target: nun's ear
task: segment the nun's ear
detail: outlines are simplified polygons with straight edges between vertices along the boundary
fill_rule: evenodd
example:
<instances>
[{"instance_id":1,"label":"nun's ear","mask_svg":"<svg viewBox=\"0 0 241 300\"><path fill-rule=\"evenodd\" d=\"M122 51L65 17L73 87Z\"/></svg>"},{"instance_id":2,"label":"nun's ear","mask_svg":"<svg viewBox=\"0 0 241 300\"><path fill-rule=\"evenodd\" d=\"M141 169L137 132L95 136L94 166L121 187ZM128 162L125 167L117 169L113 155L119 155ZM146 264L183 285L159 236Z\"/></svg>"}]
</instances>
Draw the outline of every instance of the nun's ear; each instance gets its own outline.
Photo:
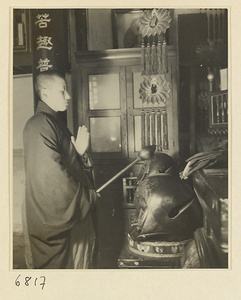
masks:
<instances>
[{"instance_id":1,"label":"nun's ear","mask_svg":"<svg viewBox=\"0 0 241 300\"><path fill-rule=\"evenodd\" d=\"M42 87L39 91L39 95L41 100L44 101L48 98L48 96L47 89L44 87Z\"/></svg>"}]
</instances>

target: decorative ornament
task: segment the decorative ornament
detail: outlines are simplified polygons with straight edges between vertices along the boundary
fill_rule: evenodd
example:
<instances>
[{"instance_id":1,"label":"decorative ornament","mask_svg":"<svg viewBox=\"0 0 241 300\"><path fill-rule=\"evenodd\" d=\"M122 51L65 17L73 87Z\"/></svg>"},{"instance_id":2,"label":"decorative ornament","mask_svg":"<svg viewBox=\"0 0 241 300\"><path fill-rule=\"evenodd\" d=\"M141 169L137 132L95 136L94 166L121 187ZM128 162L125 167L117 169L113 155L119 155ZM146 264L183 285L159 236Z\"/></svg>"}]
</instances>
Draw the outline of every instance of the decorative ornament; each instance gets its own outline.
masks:
<instances>
[{"instance_id":1,"label":"decorative ornament","mask_svg":"<svg viewBox=\"0 0 241 300\"><path fill-rule=\"evenodd\" d=\"M163 247L155 247L156 252L159 253L163 253L164 250Z\"/></svg>"},{"instance_id":2,"label":"decorative ornament","mask_svg":"<svg viewBox=\"0 0 241 300\"><path fill-rule=\"evenodd\" d=\"M166 32L167 28L171 27L170 26L169 24L171 21L170 13L168 10L164 9L153 9L152 11L148 10L144 11L142 16L141 17L138 21L139 21L138 26L139 24L139 30L143 37L148 36L148 37L157 35L161 35L161 34Z\"/></svg>"},{"instance_id":3,"label":"decorative ornament","mask_svg":"<svg viewBox=\"0 0 241 300\"><path fill-rule=\"evenodd\" d=\"M140 18L133 21L133 25L139 29L139 32L142 36L142 43L141 47L142 51L142 75L150 75L163 74L168 72L167 67L167 47L165 33L166 35L166 30L170 27L169 23L171 22L170 12L165 9L153 9L152 11L148 10L144 11Z\"/></svg>"},{"instance_id":4,"label":"decorative ornament","mask_svg":"<svg viewBox=\"0 0 241 300\"><path fill-rule=\"evenodd\" d=\"M144 244L139 244L138 242L137 247L137 249L142 252L146 252L145 253L149 252L150 248L150 246L143 243Z\"/></svg>"},{"instance_id":5,"label":"decorative ornament","mask_svg":"<svg viewBox=\"0 0 241 300\"><path fill-rule=\"evenodd\" d=\"M171 245L171 250L173 254L177 253L178 251L178 245L173 245L172 247Z\"/></svg>"},{"instance_id":6,"label":"decorative ornament","mask_svg":"<svg viewBox=\"0 0 241 300\"><path fill-rule=\"evenodd\" d=\"M168 125L166 105L167 100L171 91L170 84L166 78L166 73L168 73L168 59L167 54L166 31L170 26L171 19L169 10L165 9L155 9L151 10L145 10L141 16L133 21L134 26L138 28L142 37L141 52L141 63L143 80L140 84L139 92L143 107L141 117L142 146L147 145L156 145L157 152L158 151L168 150Z\"/></svg>"},{"instance_id":7,"label":"decorative ornament","mask_svg":"<svg viewBox=\"0 0 241 300\"><path fill-rule=\"evenodd\" d=\"M165 106L166 104L166 99L169 98L169 93L171 92L170 85L170 84L166 79L164 75L159 75L155 76L145 76L143 81L140 85L139 94L140 92L140 97L142 100L142 104L147 103L147 104L151 103L154 105L155 103L159 105L160 106Z\"/></svg>"},{"instance_id":8,"label":"decorative ornament","mask_svg":"<svg viewBox=\"0 0 241 300\"><path fill-rule=\"evenodd\" d=\"M196 48L196 52L201 62L205 63L209 65L211 64L215 64L215 62L222 61L226 59L227 59L227 48L223 41L221 40L214 40L210 41L208 40L207 42L199 44Z\"/></svg>"}]
</instances>

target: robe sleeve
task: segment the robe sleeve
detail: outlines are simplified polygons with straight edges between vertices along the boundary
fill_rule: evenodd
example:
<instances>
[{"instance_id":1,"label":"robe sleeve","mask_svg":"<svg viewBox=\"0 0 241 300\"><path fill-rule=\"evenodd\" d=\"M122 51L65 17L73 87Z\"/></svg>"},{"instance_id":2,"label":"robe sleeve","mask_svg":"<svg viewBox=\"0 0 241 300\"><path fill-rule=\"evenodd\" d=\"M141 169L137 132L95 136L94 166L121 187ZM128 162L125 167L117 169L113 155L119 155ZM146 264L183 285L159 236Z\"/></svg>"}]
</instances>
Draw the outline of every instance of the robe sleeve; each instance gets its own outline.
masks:
<instances>
[{"instance_id":1,"label":"robe sleeve","mask_svg":"<svg viewBox=\"0 0 241 300\"><path fill-rule=\"evenodd\" d=\"M44 228L46 237L50 237L52 233L55 235L68 230L77 222L84 218L90 207L89 193L90 183L85 175L83 166L71 142L69 136L64 136L63 131L59 128L58 123L44 114L39 114L41 115L31 120L26 124L23 137L24 141L25 166L26 174L26 208L28 216L29 229L35 234L42 234Z\"/></svg>"}]
</instances>

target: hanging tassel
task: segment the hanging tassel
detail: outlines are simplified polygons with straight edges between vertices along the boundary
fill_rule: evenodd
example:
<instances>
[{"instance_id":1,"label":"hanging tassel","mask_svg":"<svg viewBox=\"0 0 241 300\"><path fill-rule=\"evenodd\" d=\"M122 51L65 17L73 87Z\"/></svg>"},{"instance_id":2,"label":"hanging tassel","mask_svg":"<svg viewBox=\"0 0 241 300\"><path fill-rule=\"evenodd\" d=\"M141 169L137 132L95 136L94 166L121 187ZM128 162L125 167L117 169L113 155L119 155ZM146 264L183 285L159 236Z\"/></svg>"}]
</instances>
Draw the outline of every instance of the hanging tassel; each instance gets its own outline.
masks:
<instances>
[{"instance_id":1,"label":"hanging tassel","mask_svg":"<svg viewBox=\"0 0 241 300\"><path fill-rule=\"evenodd\" d=\"M161 37L162 36L158 35L157 53L157 74L161 74L162 66L162 48L161 41Z\"/></svg>"},{"instance_id":2,"label":"hanging tassel","mask_svg":"<svg viewBox=\"0 0 241 300\"><path fill-rule=\"evenodd\" d=\"M146 76L147 74L148 64L147 49L145 41L144 44L144 70Z\"/></svg>"},{"instance_id":3,"label":"hanging tassel","mask_svg":"<svg viewBox=\"0 0 241 300\"><path fill-rule=\"evenodd\" d=\"M164 35L164 39L162 47L162 74L164 74L168 72L168 68L167 55L167 46L165 37Z\"/></svg>"},{"instance_id":4,"label":"hanging tassel","mask_svg":"<svg viewBox=\"0 0 241 300\"><path fill-rule=\"evenodd\" d=\"M156 144L155 133L155 112L153 107L151 114L151 145L155 145Z\"/></svg>"},{"instance_id":5,"label":"hanging tassel","mask_svg":"<svg viewBox=\"0 0 241 300\"><path fill-rule=\"evenodd\" d=\"M141 114L141 139L142 149L145 145L145 114L144 109L142 109Z\"/></svg>"},{"instance_id":6,"label":"hanging tassel","mask_svg":"<svg viewBox=\"0 0 241 300\"><path fill-rule=\"evenodd\" d=\"M224 44L227 44L227 35L228 37L227 32L227 28L228 20L227 9L225 9L224 12L224 16L223 27L224 25L223 30L223 32Z\"/></svg>"},{"instance_id":7,"label":"hanging tassel","mask_svg":"<svg viewBox=\"0 0 241 300\"><path fill-rule=\"evenodd\" d=\"M215 12L213 8L213 19L212 17L213 25L213 40L215 40Z\"/></svg>"},{"instance_id":8,"label":"hanging tassel","mask_svg":"<svg viewBox=\"0 0 241 300\"><path fill-rule=\"evenodd\" d=\"M157 139L156 137L157 145L157 151L161 151L162 150L161 135L161 117L160 108L158 108L157 115Z\"/></svg>"},{"instance_id":9,"label":"hanging tassel","mask_svg":"<svg viewBox=\"0 0 241 300\"><path fill-rule=\"evenodd\" d=\"M212 11L210 11L210 19L209 17L210 23L210 35L209 38L210 36L210 41L214 40L213 39L213 18Z\"/></svg>"},{"instance_id":10,"label":"hanging tassel","mask_svg":"<svg viewBox=\"0 0 241 300\"><path fill-rule=\"evenodd\" d=\"M155 48L155 74L158 75L158 54L157 43L156 41Z\"/></svg>"},{"instance_id":11,"label":"hanging tassel","mask_svg":"<svg viewBox=\"0 0 241 300\"><path fill-rule=\"evenodd\" d=\"M210 14L208 10L207 12L207 31L208 29L207 36L208 34L207 38L209 42L210 40ZM207 10L206 8L205 11Z\"/></svg>"},{"instance_id":12,"label":"hanging tassel","mask_svg":"<svg viewBox=\"0 0 241 300\"><path fill-rule=\"evenodd\" d=\"M169 149L168 140L168 127L167 116L167 112L165 111L163 111L163 146L164 150L168 150Z\"/></svg>"},{"instance_id":13,"label":"hanging tassel","mask_svg":"<svg viewBox=\"0 0 241 300\"><path fill-rule=\"evenodd\" d=\"M151 51L150 47L149 38L148 39L146 50L146 62L145 60L146 66L146 75L150 75L151 73L151 66L150 51Z\"/></svg>"},{"instance_id":14,"label":"hanging tassel","mask_svg":"<svg viewBox=\"0 0 241 300\"><path fill-rule=\"evenodd\" d=\"M158 127L157 123L158 125L157 120L157 112L156 111L154 117L155 127L154 137L155 136L154 142L155 140L155 145L157 145L156 148L157 146L157 151L158 149L157 134L157 127Z\"/></svg>"},{"instance_id":15,"label":"hanging tassel","mask_svg":"<svg viewBox=\"0 0 241 300\"><path fill-rule=\"evenodd\" d=\"M151 75L155 74L153 73L154 69L154 44L153 39L151 44L150 51L150 75Z\"/></svg>"},{"instance_id":16,"label":"hanging tassel","mask_svg":"<svg viewBox=\"0 0 241 300\"><path fill-rule=\"evenodd\" d=\"M154 74L157 75L158 74L157 69L157 44L155 41L155 46L154 61Z\"/></svg>"},{"instance_id":17,"label":"hanging tassel","mask_svg":"<svg viewBox=\"0 0 241 300\"><path fill-rule=\"evenodd\" d=\"M225 36L223 36L224 32L223 30L224 26L223 24L224 20L223 12L221 9L220 18L220 37L223 41L223 37Z\"/></svg>"},{"instance_id":18,"label":"hanging tassel","mask_svg":"<svg viewBox=\"0 0 241 300\"><path fill-rule=\"evenodd\" d=\"M218 39L219 37L219 31L218 18L217 9L215 9L216 13L215 14L215 39Z\"/></svg>"},{"instance_id":19,"label":"hanging tassel","mask_svg":"<svg viewBox=\"0 0 241 300\"><path fill-rule=\"evenodd\" d=\"M152 61L152 74L155 75L157 74L157 49L156 44L154 39L153 37L152 48L152 59L151 57Z\"/></svg>"},{"instance_id":20,"label":"hanging tassel","mask_svg":"<svg viewBox=\"0 0 241 300\"><path fill-rule=\"evenodd\" d=\"M146 74L145 59L145 49L144 38L142 38L141 51L141 66L142 68L141 75L145 75Z\"/></svg>"},{"instance_id":21,"label":"hanging tassel","mask_svg":"<svg viewBox=\"0 0 241 300\"><path fill-rule=\"evenodd\" d=\"M220 11L219 9L218 20L218 39L221 39L221 16Z\"/></svg>"},{"instance_id":22,"label":"hanging tassel","mask_svg":"<svg viewBox=\"0 0 241 300\"><path fill-rule=\"evenodd\" d=\"M150 114L148 109L146 112L146 145L150 145Z\"/></svg>"}]
</instances>

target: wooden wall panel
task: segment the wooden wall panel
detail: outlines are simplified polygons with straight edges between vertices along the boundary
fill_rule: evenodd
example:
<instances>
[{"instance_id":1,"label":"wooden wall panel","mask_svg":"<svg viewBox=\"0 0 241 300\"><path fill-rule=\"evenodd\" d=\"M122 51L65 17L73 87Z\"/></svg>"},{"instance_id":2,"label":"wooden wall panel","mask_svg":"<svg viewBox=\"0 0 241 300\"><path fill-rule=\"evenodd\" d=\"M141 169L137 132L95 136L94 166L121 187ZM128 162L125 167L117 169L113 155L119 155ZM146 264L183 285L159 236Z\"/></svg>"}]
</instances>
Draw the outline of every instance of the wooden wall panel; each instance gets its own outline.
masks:
<instances>
[{"instance_id":1,"label":"wooden wall panel","mask_svg":"<svg viewBox=\"0 0 241 300\"><path fill-rule=\"evenodd\" d=\"M109 9L90 9L89 8L87 17L88 29L88 50L97 50L112 49L113 47L112 35L111 18L111 10Z\"/></svg>"}]
</instances>

